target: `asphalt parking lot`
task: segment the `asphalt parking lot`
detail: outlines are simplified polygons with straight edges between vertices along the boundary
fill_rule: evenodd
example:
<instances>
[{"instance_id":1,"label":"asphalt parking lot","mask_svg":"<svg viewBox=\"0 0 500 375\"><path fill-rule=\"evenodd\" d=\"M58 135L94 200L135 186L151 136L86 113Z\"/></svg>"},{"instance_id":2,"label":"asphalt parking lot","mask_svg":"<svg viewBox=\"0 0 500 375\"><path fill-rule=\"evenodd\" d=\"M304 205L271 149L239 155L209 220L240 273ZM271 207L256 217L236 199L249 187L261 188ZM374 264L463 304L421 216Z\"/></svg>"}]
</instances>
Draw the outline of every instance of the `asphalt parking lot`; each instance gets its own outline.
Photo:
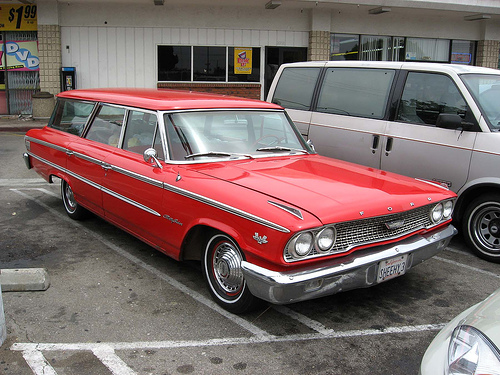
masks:
<instances>
[{"instance_id":1,"label":"asphalt parking lot","mask_svg":"<svg viewBox=\"0 0 500 375\"><path fill-rule=\"evenodd\" d=\"M145 374L416 374L424 351L439 329L455 315L486 297L500 286L500 266L480 259L471 254L458 235L444 252L410 271L404 276L368 289L352 291L325 298L284 306L265 305L260 310L240 316L227 313L212 302L197 264L178 263L96 217L80 222L73 221L66 216L60 199L59 184L48 184L34 172L26 169L22 159L24 145L22 132L0 132L0 269L43 267L47 269L52 285L44 292L3 292L3 301L8 337L0 349L0 373L9 375L42 374L112 374L116 375Z\"/></svg>"}]
</instances>

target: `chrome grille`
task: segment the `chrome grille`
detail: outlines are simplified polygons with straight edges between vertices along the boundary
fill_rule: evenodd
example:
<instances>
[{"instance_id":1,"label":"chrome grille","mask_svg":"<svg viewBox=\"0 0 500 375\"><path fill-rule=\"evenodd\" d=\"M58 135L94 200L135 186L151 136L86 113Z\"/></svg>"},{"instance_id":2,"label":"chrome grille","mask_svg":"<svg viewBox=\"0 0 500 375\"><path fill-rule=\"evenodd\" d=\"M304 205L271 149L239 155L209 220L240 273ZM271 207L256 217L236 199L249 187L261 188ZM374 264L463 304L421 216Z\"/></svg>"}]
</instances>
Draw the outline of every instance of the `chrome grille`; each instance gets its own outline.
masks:
<instances>
[{"instance_id":1,"label":"chrome grille","mask_svg":"<svg viewBox=\"0 0 500 375\"><path fill-rule=\"evenodd\" d=\"M428 205L405 212L358 220L346 222L338 223L334 225L337 232L336 242L332 249L326 253L320 253L315 249L309 254L308 258L316 256L321 256L335 254L345 252L355 247L386 241L398 238L416 231L433 226L430 216L431 208L435 205ZM404 224L400 227L396 229L388 229L386 224L394 221L404 220ZM286 250L285 255L285 261L291 262L299 260L294 258ZM318 231L322 228L318 228Z\"/></svg>"}]
</instances>

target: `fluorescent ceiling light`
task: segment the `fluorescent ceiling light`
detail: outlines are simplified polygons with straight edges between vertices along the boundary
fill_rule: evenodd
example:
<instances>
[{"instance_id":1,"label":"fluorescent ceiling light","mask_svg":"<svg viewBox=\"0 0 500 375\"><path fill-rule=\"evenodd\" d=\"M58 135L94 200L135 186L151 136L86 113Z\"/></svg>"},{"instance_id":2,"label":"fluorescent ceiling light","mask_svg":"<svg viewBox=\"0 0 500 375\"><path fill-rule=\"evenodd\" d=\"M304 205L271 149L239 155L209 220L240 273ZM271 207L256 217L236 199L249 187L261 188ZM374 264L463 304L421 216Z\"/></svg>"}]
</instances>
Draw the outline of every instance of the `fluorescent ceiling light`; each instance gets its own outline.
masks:
<instances>
[{"instance_id":1,"label":"fluorescent ceiling light","mask_svg":"<svg viewBox=\"0 0 500 375\"><path fill-rule=\"evenodd\" d=\"M159 6L164 5L164 0L154 0L154 5L155 5Z\"/></svg>"},{"instance_id":2,"label":"fluorescent ceiling light","mask_svg":"<svg viewBox=\"0 0 500 375\"><path fill-rule=\"evenodd\" d=\"M391 8L387 7L378 7L369 10L369 14L379 14L386 13L391 11Z\"/></svg>"},{"instance_id":3,"label":"fluorescent ceiling light","mask_svg":"<svg viewBox=\"0 0 500 375\"><path fill-rule=\"evenodd\" d=\"M265 9L274 9L281 5L281 0L270 0L269 2L265 4Z\"/></svg>"},{"instance_id":4,"label":"fluorescent ceiling light","mask_svg":"<svg viewBox=\"0 0 500 375\"><path fill-rule=\"evenodd\" d=\"M468 21L472 21L490 19L491 17L491 15L487 14L473 14L475 15L464 16L464 20Z\"/></svg>"}]
</instances>

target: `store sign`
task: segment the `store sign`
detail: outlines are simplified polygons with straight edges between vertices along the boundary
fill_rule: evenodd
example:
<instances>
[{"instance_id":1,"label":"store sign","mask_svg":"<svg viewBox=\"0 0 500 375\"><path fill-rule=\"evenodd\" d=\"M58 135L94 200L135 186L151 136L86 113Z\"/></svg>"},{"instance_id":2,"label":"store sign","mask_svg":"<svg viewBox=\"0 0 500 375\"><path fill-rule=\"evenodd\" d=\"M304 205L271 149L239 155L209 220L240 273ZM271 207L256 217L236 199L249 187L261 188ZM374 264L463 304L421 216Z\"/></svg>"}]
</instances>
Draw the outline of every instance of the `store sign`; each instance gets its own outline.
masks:
<instances>
[{"instance_id":1,"label":"store sign","mask_svg":"<svg viewBox=\"0 0 500 375\"><path fill-rule=\"evenodd\" d=\"M4 45L0 45L0 70L6 69L10 71L39 71L39 65L38 48L37 41L7 41Z\"/></svg>"},{"instance_id":2,"label":"store sign","mask_svg":"<svg viewBox=\"0 0 500 375\"><path fill-rule=\"evenodd\" d=\"M234 74L252 74L252 48L234 48Z\"/></svg>"},{"instance_id":3,"label":"store sign","mask_svg":"<svg viewBox=\"0 0 500 375\"><path fill-rule=\"evenodd\" d=\"M469 53L452 53L451 57L451 61L452 63L467 64L471 64L472 60L472 55Z\"/></svg>"},{"instance_id":4,"label":"store sign","mask_svg":"<svg viewBox=\"0 0 500 375\"><path fill-rule=\"evenodd\" d=\"M0 31L37 31L37 6L33 4L28 4L24 5L20 4L0 4Z\"/></svg>"}]
</instances>

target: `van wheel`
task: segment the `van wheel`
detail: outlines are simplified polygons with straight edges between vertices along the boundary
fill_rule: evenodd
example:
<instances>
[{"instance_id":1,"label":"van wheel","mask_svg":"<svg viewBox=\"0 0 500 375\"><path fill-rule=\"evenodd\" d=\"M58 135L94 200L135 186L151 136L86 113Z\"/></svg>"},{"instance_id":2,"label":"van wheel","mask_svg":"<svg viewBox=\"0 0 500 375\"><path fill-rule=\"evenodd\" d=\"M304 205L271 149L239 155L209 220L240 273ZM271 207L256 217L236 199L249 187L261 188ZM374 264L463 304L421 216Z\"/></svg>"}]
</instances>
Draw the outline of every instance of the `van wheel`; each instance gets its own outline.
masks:
<instances>
[{"instance_id":1,"label":"van wheel","mask_svg":"<svg viewBox=\"0 0 500 375\"><path fill-rule=\"evenodd\" d=\"M88 211L79 205L76 201L74 197L73 191L68 183L64 180L62 180L61 185L61 194L64 206L66 212L69 217L75 220L80 220L84 219L87 215Z\"/></svg>"},{"instance_id":2,"label":"van wheel","mask_svg":"<svg viewBox=\"0 0 500 375\"><path fill-rule=\"evenodd\" d=\"M258 304L259 300L250 293L246 283L240 266L243 256L241 251L234 241L227 236L221 233L216 233L207 242L202 261L202 270L210 292L215 301L226 310L237 314L247 312L255 308Z\"/></svg>"},{"instance_id":3,"label":"van wheel","mask_svg":"<svg viewBox=\"0 0 500 375\"><path fill-rule=\"evenodd\" d=\"M463 217L462 226L464 238L475 254L484 259L496 263L500 263L500 195L496 194L488 194L475 199L467 208Z\"/></svg>"}]
</instances>

